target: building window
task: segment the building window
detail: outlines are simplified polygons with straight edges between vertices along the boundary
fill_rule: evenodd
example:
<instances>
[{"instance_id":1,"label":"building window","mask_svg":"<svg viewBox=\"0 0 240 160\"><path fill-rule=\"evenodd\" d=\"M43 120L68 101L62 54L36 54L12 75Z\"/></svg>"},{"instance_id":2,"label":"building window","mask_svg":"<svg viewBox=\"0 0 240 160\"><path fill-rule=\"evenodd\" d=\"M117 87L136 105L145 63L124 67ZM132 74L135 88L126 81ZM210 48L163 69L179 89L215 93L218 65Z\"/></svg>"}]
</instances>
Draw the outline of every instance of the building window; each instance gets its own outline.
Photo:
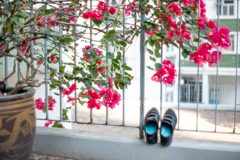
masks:
<instances>
[{"instance_id":1,"label":"building window","mask_svg":"<svg viewBox=\"0 0 240 160\"><path fill-rule=\"evenodd\" d=\"M224 16L233 16L234 14L234 0L215 0L218 2L216 3L220 5L218 6L217 4L217 16L219 11L219 15Z\"/></svg>"}]
</instances>

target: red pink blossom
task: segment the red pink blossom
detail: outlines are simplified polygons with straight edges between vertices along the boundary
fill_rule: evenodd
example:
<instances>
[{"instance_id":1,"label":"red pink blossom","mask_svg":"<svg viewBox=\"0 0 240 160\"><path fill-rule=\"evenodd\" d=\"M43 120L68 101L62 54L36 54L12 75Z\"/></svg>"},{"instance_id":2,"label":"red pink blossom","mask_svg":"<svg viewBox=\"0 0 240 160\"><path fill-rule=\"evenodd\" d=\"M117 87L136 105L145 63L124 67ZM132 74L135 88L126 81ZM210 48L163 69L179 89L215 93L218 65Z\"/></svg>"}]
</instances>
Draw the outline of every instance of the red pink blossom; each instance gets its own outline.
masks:
<instances>
[{"instance_id":1,"label":"red pink blossom","mask_svg":"<svg viewBox=\"0 0 240 160\"><path fill-rule=\"evenodd\" d=\"M63 96L67 95L71 95L69 94L73 93L73 91L75 91L77 86L76 85L75 83L73 84L68 88L64 88L62 92Z\"/></svg>"},{"instance_id":2,"label":"red pink blossom","mask_svg":"<svg viewBox=\"0 0 240 160\"><path fill-rule=\"evenodd\" d=\"M151 79L154 81L158 82L162 82L166 85L167 84L173 85L175 82L175 76L177 76L175 68L175 65L168 60L164 60L162 64L162 68L160 70L156 70L158 71L153 75Z\"/></svg>"},{"instance_id":3,"label":"red pink blossom","mask_svg":"<svg viewBox=\"0 0 240 160\"><path fill-rule=\"evenodd\" d=\"M47 121L46 123L45 121L44 127L49 127L49 125L50 125L54 122L52 121Z\"/></svg>"}]
</instances>

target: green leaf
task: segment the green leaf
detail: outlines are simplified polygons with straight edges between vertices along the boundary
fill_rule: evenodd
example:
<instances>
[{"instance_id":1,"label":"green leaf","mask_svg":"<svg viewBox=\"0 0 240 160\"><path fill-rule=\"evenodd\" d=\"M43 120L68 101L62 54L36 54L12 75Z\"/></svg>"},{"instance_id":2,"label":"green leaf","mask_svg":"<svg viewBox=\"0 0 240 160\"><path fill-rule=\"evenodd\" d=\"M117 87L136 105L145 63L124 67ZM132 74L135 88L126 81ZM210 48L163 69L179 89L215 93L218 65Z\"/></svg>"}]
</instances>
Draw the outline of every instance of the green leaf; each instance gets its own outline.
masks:
<instances>
[{"instance_id":1,"label":"green leaf","mask_svg":"<svg viewBox=\"0 0 240 160\"><path fill-rule=\"evenodd\" d=\"M127 43L123 41L118 42L123 46L126 47L127 45Z\"/></svg>"},{"instance_id":2,"label":"green leaf","mask_svg":"<svg viewBox=\"0 0 240 160\"><path fill-rule=\"evenodd\" d=\"M56 69L49 67L50 72L54 72L53 73L57 72L57 69Z\"/></svg>"},{"instance_id":3,"label":"green leaf","mask_svg":"<svg viewBox=\"0 0 240 160\"><path fill-rule=\"evenodd\" d=\"M46 6L47 5L44 5L39 8L40 11L44 11Z\"/></svg>"},{"instance_id":4,"label":"green leaf","mask_svg":"<svg viewBox=\"0 0 240 160\"><path fill-rule=\"evenodd\" d=\"M156 59L152 57L149 58L154 62L156 62Z\"/></svg>"},{"instance_id":5,"label":"green leaf","mask_svg":"<svg viewBox=\"0 0 240 160\"><path fill-rule=\"evenodd\" d=\"M121 60L121 52L117 52L117 59Z\"/></svg>"},{"instance_id":6,"label":"green leaf","mask_svg":"<svg viewBox=\"0 0 240 160\"><path fill-rule=\"evenodd\" d=\"M95 19L93 20L94 24L96 24L99 28L101 24L102 24L103 20L99 20Z\"/></svg>"},{"instance_id":7,"label":"green leaf","mask_svg":"<svg viewBox=\"0 0 240 160\"><path fill-rule=\"evenodd\" d=\"M103 80L99 80L98 83L102 86L106 86L106 82Z\"/></svg>"},{"instance_id":8,"label":"green leaf","mask_svg":"<svg viewBox=\"0 0 240 160\"><path fill-rule=\"evenodd\" d=\"M198 38L194 38L193 41L194 42L198 42Z\"/></svg>"},{"instance_id":9,"label":"green leaf","mask_svg":"<svg viewBox=\"0 0 240 160\"><path fill-rule=\"evenodd\" d=\"M162 2L161 7L163 10L166 10L166 7Z\"/></svg>"},{"instance_id":10,"label":"green leaf","mask_svg":"<svg viewBox=\"0 0 240 160\"><path fill-rule=\"evenodd\" d=\"M107 52L106 54L106 58L110 59L114 59L114 53L110 52Z\"/></svg>"},{"instance_id":11,"label":"green leaf","mask_svg":"<svg viewBox=\"0 0 240 160\"><path fill-rule=\"evenodd\" d=\"M153 47L155 43L156 42L152 40L150 36L148 39L148 41L151 47L152 46Z\"/></svg>"},{"instance_id":12,"label":"green leaf","mask_svg":"<svg viewBox=\"0 0 240 160\"><path fill-rule=\"evenodd\" d=\"M187 58L188 54L189 56L189 51L188 51L184 49L182 52L182 56L185 58Z\"/></svg>"},{"instance_id":13,"label":"green leaf","mask_svg":"<svg viewBox=\"0 0 240 160\"><path fill-rule=\"evenodd\" d=\"M13 15L13 20L17 26L22 27L23 27L23 25L18 17L14 16Z\"/></svg>"},{"instance_id":14,"label":"green leaf","mask_svg":"<svg viewBox=\"0 0 240 160\"><path fill-rule=\"evenodd\" d=\"M85 101L79 101L80 104L83 105L85 104Z\"/></svg>"},{"instance_id":15,"label":"green leaf","mask_svg":"<svg viewBox=\"0 0 240 160\"><path fill-rule=\"evenodd\" d=\"M148 41L147 39L143 44L145 47L147 45Z\"/></svg>"},{"instance_id":16,"label":"green leaf","mask_svg":"<svg viewBox=\"0 0 240 160\"><path fill-rule=\"evenodd\" d=\"M43 109L43 113L46 113L46 106L44 106Z\"/></svg>"},{"instance_id":17,"label":"green leaf","mask_svg":"<svg viewBox=\"0 0 240 160\"><path fill-rule=\"evenodd\" d=\"M127 70L131 71L133 69L131 67L127 66L125 66L125 70Z\"/></svg>"},{"instance_id":18,"label":"green leaf","mask_svg":"<svg viewBox=\"0 0 240 160\"><path fill-rule=\"evenodd\" d=\"M106 35L106 40L110 42L114 40L115 38L115 30L111 30L107 33L106 33L105 37Z\"/></svg>"},{"instance_id":19,"label":"green leaf","mask_svg":"<svg viewBox=\"0 0 240 160\"><path fill-rule=\"evenodd\" d=\"M185 43L183 44L190 45L189 41L188 40L183 38L182 41Z\"/></svg>"},{"instance_id":20,"label":"green leaf","mask_svg":"<svg viewBox=\"0 0 240 160\"><path fill-rule=\"evenodd\" d=\"M153 70L154 70L152 67L148 66L147 67L148 69Z\"/></svg>"},{"instance_id":21,"label":"green leaf","mask_svg":"<svg viewBox=\"0 0 240 160\"><path fill-rule=\"evenodd\" d=\"M160 70L162 65L160 63L156 63L155 65L155 69L158 70Z\"/></svg>"},{"instance_id":22,"label":"green leaf","mask_svg":"<svg viewBox=\"0 0 240 160\"><path fill-rule=\"evenodd\" d=\"M156 58L160 58L161 56L160 52L156 52L155 54Z\"/></svg>"},{"instance_id":23,"label":"green leaf","mask_svg":"<svg viewBox=\"0 0 240 160\"><path fill-rule=\"evenodd\" d=\"M207 35L209 31L211 31L210 27L209 29L207 26L205 30L200 30L200 33L205 36Z\"/></svg>"},{"instance_id":24,"label":"green leaf","mask_svg":"<svg viewBox=\"0 0 240 160\"><path fill-rule=\"evenodd\" d=\"M153 55L154 54L152 50L148 49L147 49L149 53L149 54Z\"/></svg>"},{"instance_id":25,"label":"green leaf","mask_svg":"<svg viewBox=\"0 0 240 160\"><path fill-rule=\"evenodd\" d=\"M65 67L67 66L60 66L59 71L60 73L64 73Z\"/></svg>"},{"instance_id":26,"label":"green leaf","mask_svg":"<svg viewBox=\"0 0 240 160\"><path fill-rule=\"evenodd\" d=\"M174 32L175 37L173 38L176 40L180 40L180 37L175 33Z\"/></svg>"},{"instance_id":27,"label":"green leaf","mask_svg":"<svg viewBox=\"0 0 240 160\"><path fill-rule=\"evenodd\" d=\"M29 7L34 3L32 2L28 2L24 5L27 7Z\"/></svg>"},{"instance_id":28,"label":"green leaf","mask_svg":"<svg viewBox=\"0 0 240 160\"><path fill-rule=\"evenodd\" d=\"M4 24L3 27L7 27L10 23L10 19L7 19Z\"/></svg>"}]
</instances>

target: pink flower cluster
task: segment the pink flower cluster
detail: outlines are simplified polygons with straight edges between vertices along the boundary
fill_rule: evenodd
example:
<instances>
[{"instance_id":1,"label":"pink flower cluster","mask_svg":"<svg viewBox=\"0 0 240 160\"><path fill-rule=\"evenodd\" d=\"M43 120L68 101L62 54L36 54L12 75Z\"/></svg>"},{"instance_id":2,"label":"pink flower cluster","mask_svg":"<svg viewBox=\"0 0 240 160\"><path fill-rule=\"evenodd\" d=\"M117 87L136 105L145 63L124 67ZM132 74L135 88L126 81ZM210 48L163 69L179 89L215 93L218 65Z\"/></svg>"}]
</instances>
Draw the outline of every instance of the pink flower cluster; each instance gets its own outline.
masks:
<instances>
[{"instance_id":1,"label":"pink flower cluster","mask_svg":"<svg viewBox=\"0 0 240 160\"><path fill-rule=\"evenodd\" d=\"M67 95L67 96L74 92L77 88L76 84L75 83L73 84L69 87L68 88L64 88L62 91L63 96Z\"/></svg>"},{"instance_id":2,"label":"pink flower cluster","mask_svg":"<svg viewBox=\"0 0 240 160\"><path fill-rule=\"evenodd\" d=\"M45 121L44 127L49 127L49 125L50 125L54 122L52 121L47 121L46 123Z\"/></svg>"},{"instance_id":3,"label":"pink flower cluster","mask_svg":"<svg viewBox=\"0 0 240 160\"><path fill-rule=\"evenodd\" d=\"M98 72L103 72L101 73L106 74L106 70L103 68L102 67L98 68L99 65L103 64L103 61L102 60L98 60L96 66Z\"/></svg>"},{"instance_id":4,"label":"pink flower cluster","mask_svg":"<svg viewBox=\"0 0 240 160\"><path fill-rule=\"evenodd\" d=\"M44 16L39 18L40 24L39 23L38 28L40 28L44 27L44 25L40 23L45 23L45 17ZM51 23L47 23L47 27L50 28L51 27L55 27L56 25L56 23L50 22ZM51 21L52 19L51 18L47 18L47 22Z\"/></svg>"},{"instance_id":5,"label":"pink flower cluster","mask_svg":"<svg viewBox=\"0 0 240 160\"><path fill-rule=\"evenodd\" d=\"M98 5L98 8L96 10L90 11L83 13L83 17L84 19L88 19L90 18L92 20L96 19L98 21L102 19L103 19L103 17L102 13L109 11L110 14L113 15L115 14L116 10L114 7L110 6L110 7L108 10L107 3L105 3L102 1L100 1Z\"/></svg>"},{"instance_id":6,"label":"pink flower cluster","mask_svg":"<svg viewBox=\"0 0 240 160\"><path fill-rule=\"evenodd\" d=\"M43 112L43 109L46 105L46 98L44 101L40 98L36 99L35 100L36 107L38 110L42 110ZM55 108L54 104L56 104L56 100L51 96L48 96L48 110L54 111L53 110L54 106Z\"/></svg>"},{"instance_id":7,"label":"pink flower cluster","mask_svg":"<svg viewBox=\"0 0 240 160\"><path fill-rule=\"evenodd\" d=\"M167 9L169 10L167 11L172 11L174 13L178 16L181 16L181 14L180 10L183 9L178 5L180 4L177 4L173 3L169 5Z\"/></svg>"},{"instance_id":8,"label":"pink flower cluster","mask_svg":"<svg viewBox=\"0 0 240 160\"><path fill-rule=\"evenodd\" d=\"M158 71L153 75L151 79L154 81L158 82L162 82L166 85L167 84L173 85L175 82L175 76L177 76L175 68L175 65L168 60L164 60L162 64L162 68L160 70L156 70Z\"/></svg>"},{"instance_id":9,"label":"pink flower cluster","mask_svg":"<svg viewBox=\"0 0 240 160\"><path fill-rule=\"evenodd\" d=\"M134 7L137 7L137 3L133 2L132 2L126 6L125 13L126 16L130 16L132 9L134 9Z\"/></svg>"},{"instance_id":10,"label":"pink flower cluster","mask_svg":"<svg viewBox=\"0 0 240 160\"><path fill-rule=\"evenodd\" d=\"M217 51L212 51L211 53L212 45L207 42L206 42L202 44L201 44L197 51L190 55L190 60L194 60L194 63L198 64L198 66L202 66L202 64L208 62L210 67L214 67L214 64L216 64L220 62L221 58L221 54L222 54L220 50L219 53L219 60L217 63Z\"/></svg>"},{"instance_id":11,"label":"pink flower cluster","mask_svg":"<svg viewBox=\"0 0 240 160\"><path fill-rule=\"evenodd\" d=\"M51 62L56 63L58 61L55 55L51 55L50 58Z\"/></svg>"},{"instance_id":12,"label":"pink flower cluster","mask_svg":"<svg viewBox=\"0 0 240 160\"><path fill-rule=\"evenodd\" d=\"M171 17L167 15L165 15L164 14L163 19L167 20L167 22L163 22L168 26L169 26L169 29L167 29L168 31L167 36L171 39L165 39L164 42L168 41L172 41L172 40L175 36L176 33L179 37L181 39L177 41L177 43L182 44L183 44L183 43L182 39L184 38L188 40L189 42L191 39L191 32L186 30L186 25L184 24L181 25L181 32L179 31L179 27L175 21L173 21ZM161 20L161 17L160 18Z\"/></svg>"},{"instance_id":13,"label":"pink flower cluster","mask_svg":"<svg viewBox=\"0 0 240 160\"><path fill-rule=\"evenodd\" d=\"M83 53L83 59L88 62L90 62L90 58L88 53L87 53L83 50L84 55ZM96 51L98 55L101 55L102 54L102 50L101 52L98 48L91 48ZM86 45L84 49L86 50L89 50L90 48L90 46L88 45L87 46ZM87 57L87 55L88 55L88 56Z\"/></svg>"},{"instance_id":14,"label":"pink flower cluster","mask_svg":"<svg viewBox=\"0 0 240 160\"><path fill-rule=\"evenodd\" d=\"M212 42L213 49L214 48L216 48L221 47L225 49L228 49L231 45L231 43L229 37L230 30L227 28L223 26L221 26L218 32L216 28L212 29L213 30L209 32L207 36L207 37L211 38Z\"/></svg>"},{"instance_id":15,"label":"pink flower cluster","mask_svg":"<svg viewBox=\"0 0 240 160\"><path fill-rule=\"evenodd\" d=\"M101 90L99 91L93 91L92 89L88 89L87 91L80 93L85 96L89 95L92 98L87 101L87 107L90 109L97 108L95 109L100 109L101 107L101 105L108 106L112 109L115 108L116 104L119 105L120 99L121 101L121 96L118 92L111 89L112 88L103 87L99 85L99 86ZM99 99L103 98L103 100L102 101Z\"/></svg>"},{"instance_id":16,"label":"pink flower cluster","mask_svg":"<svg viewBox=\"0 0 240 160\"><path fill-rule=\"evenodd\" d=\"M29 52L31 44L30 46L30 44L29 37L28 39L27 37L25 41L29 41L29 42L23 42L23 44L21 44L20 48L23 53L27 54ZM36 44L36 40L33 40L34 44ZM3 47L3 46L2 45L2 47Z\"/></svg>"}]
</instances>

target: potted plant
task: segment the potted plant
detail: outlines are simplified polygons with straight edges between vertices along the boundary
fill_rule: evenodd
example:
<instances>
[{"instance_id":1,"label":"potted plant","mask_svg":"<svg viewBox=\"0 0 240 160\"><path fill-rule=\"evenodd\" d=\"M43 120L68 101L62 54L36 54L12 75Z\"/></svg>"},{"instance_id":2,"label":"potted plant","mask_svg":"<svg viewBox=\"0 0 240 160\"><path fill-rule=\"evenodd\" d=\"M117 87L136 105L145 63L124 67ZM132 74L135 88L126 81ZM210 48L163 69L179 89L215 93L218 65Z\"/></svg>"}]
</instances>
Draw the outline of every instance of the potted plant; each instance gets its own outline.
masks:
<instances>
[{"instance_id":1,"label":"potted plant","mask_svg":"<svg viewBox=\"0 0 240 160\"><path fill-rule=\"evenodd\" d=\"M100 1L94 4L89 8L89 1L78 0L64 1L15 1L0 2L1 31L0 40L0 58L7 57L11 58L13 63L13 71L1 80L2 84L0 98L0 158L21 157L26 160L30 155L36 127L35 108L44 112L48 110L54 111L55 100L50 96L45 100L38 98L33 100L34 88L47 83L52 91L56 89L60 90L63 96L67 96L69 105L73 105L76 101L82 105L86 103L89 109L98 109L102 106L107 106L113 109L122 98L116 89L122 89L131 84L132 77L127 71L132 69L123 61L123 52L135 37L139 35L141 30L146 30L147 39L143 45L147 47L151 59L154 63L154 67L148 66L146 67L156 71L151 80L173 85L177 76L174 64L170 61L164 60L160 63L156 61L162 57L160 51L164 44L182 48L182 57L188 57L200 66L204 63L208 62L210 66L219 63L221 58L221 51L212 50L219 47L227 48L231 45L228 36L230 31L223 26L218 29L214 21L208 21L205 15L206 11L204 1L192 0L184 0L180 3L174 0L122 2L114 2L115 6L109 6L106 2ZM75 50L75 55L70 57L72 62L63 61L59 53L62 49L70 55L75 49L73 41L77 39L86 44L81 50ZM3 83L17 73L17 66L21 78L13 88L4 87ZM59 122L47 121L44 126L65 127ZM35 77L40 74L48 74L48 79L41 81ZM88 38L89 33L96 35L102 35L101 39ZM70 107L63 108L63 118L67 120L67 112ZM114 47L114 52L104 52L108 46ZM195 44L200 40L206 40L199 47ZM141 21L144 12L146 16L145 21ZM77 89L77 97L71 94ZM27 66L24 72L20 67ZM62 28L62 32L59 33L58 27ZM193 38L192 34L199 35ZM198 7L201 12L197 14ZM121 32L124 27L125 33Z\"/></svg>"}]
</instances>

